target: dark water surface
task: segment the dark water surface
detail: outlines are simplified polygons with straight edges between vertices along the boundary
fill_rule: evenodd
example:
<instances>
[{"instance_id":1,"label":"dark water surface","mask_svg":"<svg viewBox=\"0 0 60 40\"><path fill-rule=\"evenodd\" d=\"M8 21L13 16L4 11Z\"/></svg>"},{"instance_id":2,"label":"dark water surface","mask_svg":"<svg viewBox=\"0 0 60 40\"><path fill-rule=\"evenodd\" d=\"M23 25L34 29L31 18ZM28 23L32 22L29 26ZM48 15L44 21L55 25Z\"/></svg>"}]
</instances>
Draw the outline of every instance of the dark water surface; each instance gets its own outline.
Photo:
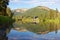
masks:
<instances>
[{"instance_id":1,"label":"dark water surface","mask_svg":"<svg viewBox=\"0 0 60 40\"><path fill-rule=\"evenodd\" d=\"M37 34L32 32L26 31L28 32L20 32L16 30L11 30L9 34L6 36L8 36L8 40L60 40L60 31L59 29L57 33L55 33L55 31L47 33L48 34Z\"/></svg>"}]
</instances>

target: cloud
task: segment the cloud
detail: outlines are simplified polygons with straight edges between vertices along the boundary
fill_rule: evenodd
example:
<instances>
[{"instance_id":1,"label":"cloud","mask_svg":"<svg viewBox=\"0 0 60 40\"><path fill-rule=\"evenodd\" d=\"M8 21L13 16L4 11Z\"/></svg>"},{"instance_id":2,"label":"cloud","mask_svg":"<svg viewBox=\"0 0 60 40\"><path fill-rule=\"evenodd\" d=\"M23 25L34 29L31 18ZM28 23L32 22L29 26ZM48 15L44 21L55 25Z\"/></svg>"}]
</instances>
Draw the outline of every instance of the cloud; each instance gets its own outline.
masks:
<instances>
[{"instance_id":1,"label":"cloud","mask_svg":"<svg viewBox=\"0 0 60 40\"><path fill-rule=\"evenodd\" d=\"M27 4L56 4L56 3L60 1L58 0L27 0L29 1L25 0L10 0L10 2L17 3L21 4L20 3L24 4L22 3Z\"/></svg>"},{"instance_id":2,"label":"cloud","mask_svg":"<svg viewBox=\"0 0 60 40\"><path fill-rule=\"evenodd\" d=\"M10 2L16 3L20 2L20 0L10 0Z\"/></svg>"}]
</instances>

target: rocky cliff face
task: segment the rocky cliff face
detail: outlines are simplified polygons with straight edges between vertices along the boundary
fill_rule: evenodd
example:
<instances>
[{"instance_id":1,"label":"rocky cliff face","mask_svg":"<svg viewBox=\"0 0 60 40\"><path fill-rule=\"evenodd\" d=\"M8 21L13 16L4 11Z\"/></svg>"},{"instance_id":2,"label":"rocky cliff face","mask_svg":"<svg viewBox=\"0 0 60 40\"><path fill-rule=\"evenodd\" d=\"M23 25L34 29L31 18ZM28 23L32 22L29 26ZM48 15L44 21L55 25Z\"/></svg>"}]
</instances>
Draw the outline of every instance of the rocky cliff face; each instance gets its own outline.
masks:
<instances>
[{"instance_id":1,"label":"rocky cliff face","mask_svg":"<svg viewBox=\"0 0 60 40\"><path fill-rule=\"evenodd\" d=\"M19 12L23 13L29 9L23 8L21 9L16 9L15 12Z\"/></svg>"}]
</instances>

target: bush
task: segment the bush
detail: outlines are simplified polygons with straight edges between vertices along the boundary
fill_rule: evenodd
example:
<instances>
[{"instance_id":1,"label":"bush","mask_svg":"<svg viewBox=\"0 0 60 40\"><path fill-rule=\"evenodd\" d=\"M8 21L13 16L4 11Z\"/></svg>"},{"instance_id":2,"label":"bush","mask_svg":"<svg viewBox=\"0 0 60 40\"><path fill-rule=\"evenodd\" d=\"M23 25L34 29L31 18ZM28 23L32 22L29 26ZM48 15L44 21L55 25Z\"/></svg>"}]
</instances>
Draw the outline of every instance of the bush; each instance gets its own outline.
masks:
<instances>
[{"instance_id":1,"label":"bush","mask_svg":"<svg viewBox=\"0 0 60 40\"><path fill-rule=\"evenodd\" d=\"M15 21L13 19L7 16L0 16L0 24L3 24L7 22L13 23Z\"/></svg>"}]
</instances>

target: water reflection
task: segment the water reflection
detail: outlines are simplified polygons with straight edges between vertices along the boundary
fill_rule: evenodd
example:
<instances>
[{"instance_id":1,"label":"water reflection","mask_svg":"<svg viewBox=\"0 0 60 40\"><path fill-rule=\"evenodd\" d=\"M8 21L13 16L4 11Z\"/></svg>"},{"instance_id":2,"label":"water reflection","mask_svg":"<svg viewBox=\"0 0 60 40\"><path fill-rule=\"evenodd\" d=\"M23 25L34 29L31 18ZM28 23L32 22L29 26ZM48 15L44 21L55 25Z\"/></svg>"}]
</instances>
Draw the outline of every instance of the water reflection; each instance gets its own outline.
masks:
<instances>
[{"instance_id":1,"label":"water reflection","mask_svg":"<svg viewBox=\"0 0 60 40\"><path fill-rule=\"evenodd\" d=\"M47 22L49 23L44 22L37 24L27 23L19 24L21 23L17 24L17 23L14 25L18 27L13 28L19 30L20 32L22 28L22 30L28 29L26 30L39 34L45 34L50 32L55 31L56 34L58 31L56 31L60 29L60 25L53 22L51 23Z\"/></svg>"},{"instance_id":2,"label":"water reflection","mask_svg":"<svg viewBox=\"0 0 60 40\"><path fill-rule=\"evenodd\" d=\"M14 25L15 27L13 31L13 28L10 32L7 36L8 36L8 40L59 40L60 38L60 32L59 28L60 30L60 25L56 23L52 22L47 22L49 23L43 22L42 22L38 24L28 23L15 23Z\"/></svg>"},{"instance_id":3,"label":"water reflection","mask_svg":"<svg viewBox=\"0 0 60 40\"><path fill-rule=\"evenodd\" d=\"M60 29L56 35L55 31L47 33L48 34L36 34L32 32L26 31L28 32L20 32L16 30L11 30L9 34L6 36L8 36L8 40L60 40Z\"/></svg>"}]
</instances>

